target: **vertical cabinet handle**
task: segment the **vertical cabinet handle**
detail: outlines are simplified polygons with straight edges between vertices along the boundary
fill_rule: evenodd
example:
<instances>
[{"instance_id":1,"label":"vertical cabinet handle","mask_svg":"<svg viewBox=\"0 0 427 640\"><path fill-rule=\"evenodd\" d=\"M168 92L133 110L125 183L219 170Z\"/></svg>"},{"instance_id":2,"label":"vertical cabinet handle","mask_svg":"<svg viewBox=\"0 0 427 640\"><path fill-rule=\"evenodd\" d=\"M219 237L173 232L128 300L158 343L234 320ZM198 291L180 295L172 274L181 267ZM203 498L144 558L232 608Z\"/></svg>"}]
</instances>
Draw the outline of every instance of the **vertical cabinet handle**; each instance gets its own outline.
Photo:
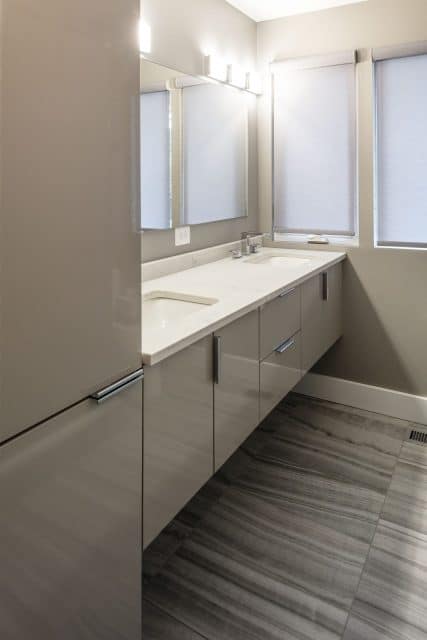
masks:
<instances>
[{"instance_id":1,"label":"vertical cabinet handle","mask_svg":"<svg viewBox=\"0 0 427 640\"><path fill-rule=\"evenodd\" d=\"M214 336L213 341L213 353L214 383L216 384L220 384L221 370L221 336Z\"/></svg>"},{"instance_id":2,"label":"vertical cabinet handle","mask_svg":"<svg viewBox=\"0 0 427 640\"><path fill-rule=\"evenodd\" d=\"M321 274L322 282L322 300L327 301L329 298L329 285L328 272L324 272Z\"/></svg>"}]
</instances>

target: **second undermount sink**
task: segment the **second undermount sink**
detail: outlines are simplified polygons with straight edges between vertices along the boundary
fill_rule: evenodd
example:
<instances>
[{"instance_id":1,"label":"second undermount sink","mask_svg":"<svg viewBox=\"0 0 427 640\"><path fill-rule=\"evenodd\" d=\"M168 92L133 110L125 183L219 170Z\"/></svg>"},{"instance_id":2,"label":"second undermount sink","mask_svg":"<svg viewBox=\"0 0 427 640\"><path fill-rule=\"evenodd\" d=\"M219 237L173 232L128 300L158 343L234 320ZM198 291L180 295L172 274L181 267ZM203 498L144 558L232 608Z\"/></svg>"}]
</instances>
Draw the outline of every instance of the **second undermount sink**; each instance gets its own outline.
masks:
<instances>
[{"instance_id":1,"label":"second undermount sink","mask_svg":"<svg viewBox=\"0 0 427 640\"><path fill-rule=\"evenodd\" d=\"M164 291L153 291L143 295L143 322L155 328L166 328L175 323L176 321L188 316L218 302L218 299L201 296Z\"/></svg>"},{"instance_id":2,"label":"second undermount sink","mask_svg":"<svg viewBox=\"0 0 427 640\"><path fill-rule=\"evenodd\" d=\"M263 254L252 256L244 261L247 263L252 264L266 265L295 268L302 266L309 263L311 259L301 257L291 256L281 253L271 253Z\"/></svg>"}]
</instances>

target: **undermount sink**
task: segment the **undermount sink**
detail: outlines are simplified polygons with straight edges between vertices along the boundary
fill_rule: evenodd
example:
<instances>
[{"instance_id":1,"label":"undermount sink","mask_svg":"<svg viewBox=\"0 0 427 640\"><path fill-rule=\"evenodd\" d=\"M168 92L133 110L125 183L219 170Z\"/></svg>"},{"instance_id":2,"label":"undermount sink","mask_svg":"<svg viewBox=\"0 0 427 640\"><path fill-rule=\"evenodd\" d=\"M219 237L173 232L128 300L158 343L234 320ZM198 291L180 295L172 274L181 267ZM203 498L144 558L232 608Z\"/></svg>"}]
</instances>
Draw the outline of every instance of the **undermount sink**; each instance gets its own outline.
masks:
<instances>
[{"instance_id":1,"label":"undermount sink","mask_svg":"<svg viewBox=\"0 0 427 640\"><path fill-rule=\"evenodd\" d=\"M157 328L166 328L177 321L218 302L218 299L166 291L153 291L143 295L143 306L144 322Z\"/></svg>"},{"instance_id":2,"label":"undermount sink","mask_svg":"<svg viewBox=\"0 0 427 640\"><path fill-rule=\"evenodd\" d=\"M256 264L276 266L285 267L297 268L306 264L310 263L310 259L306 258L291 256L287 255L283 255L283 253L270 253L266 254L256 255L245 260L245 262L252 264Z\"/></svg>"}]
</instances>

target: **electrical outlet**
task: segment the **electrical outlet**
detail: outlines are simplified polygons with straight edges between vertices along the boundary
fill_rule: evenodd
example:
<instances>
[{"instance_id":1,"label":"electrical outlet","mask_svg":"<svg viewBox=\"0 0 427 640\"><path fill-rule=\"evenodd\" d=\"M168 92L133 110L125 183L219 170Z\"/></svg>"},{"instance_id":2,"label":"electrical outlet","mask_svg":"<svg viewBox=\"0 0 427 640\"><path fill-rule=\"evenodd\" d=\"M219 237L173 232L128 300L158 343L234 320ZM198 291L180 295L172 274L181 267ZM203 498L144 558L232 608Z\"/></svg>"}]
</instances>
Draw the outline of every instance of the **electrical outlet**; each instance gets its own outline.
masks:
<instances>
[{"instance_id":1,"label":"electrical outlet","mask_svg":"<svg viewBox=\"0 0 427 640\"><path fill-rule=\"evenodd\" d=\"M175 228L175 246L179 246L183 245L190 244L191 239L190 228L189 226L181 226L183 227L179 227Z\"/></svg>"}]
</instances>

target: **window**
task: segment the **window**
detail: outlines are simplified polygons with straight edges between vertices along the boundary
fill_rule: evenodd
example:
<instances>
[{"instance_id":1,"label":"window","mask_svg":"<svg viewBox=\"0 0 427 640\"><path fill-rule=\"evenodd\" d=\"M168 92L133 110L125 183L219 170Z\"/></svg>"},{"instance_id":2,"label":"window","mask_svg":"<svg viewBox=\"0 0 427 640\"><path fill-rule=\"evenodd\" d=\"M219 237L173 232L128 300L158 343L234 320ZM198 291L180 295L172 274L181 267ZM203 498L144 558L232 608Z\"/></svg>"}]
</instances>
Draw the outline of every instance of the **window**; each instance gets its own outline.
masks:
<instances>
[{"instance_id":1,"label":"window","mask_svg":"<svg viewBox=\"0 0 427 640\"><path fill-rule=\"evenodd\" d=\"M356 203L356 180L357 164L356 141L356 101L355 56L354 52L309 59L291 60L273 66L274 90L274 227L276 231L292 234L320 234L328 236L355 236L357 228Z\"/></svg>"},{"instance_id":2,"label":"window","mask_svg":"<svg viewBox=\"0 0 427 640\"><path fill-rule=\"evenodd\" d=\"M140 95L141 165L141 226L146 229L153 228L170 228L171 224L170 164L170 100L168 91L156 91Z\"/></svg>"},{"instance_id":3,"label":"window","mask_svg":"<svg viewBox=\"0 0 427 640\"><path fill-rule=\"evenodd\" d=\"M381 246L427 247L427 62L427 54L399 58L379 59L375 63L376 119L376 161L377 169L376 192L376 245Z\"/></svg>"},{"instance_id":4,"label":"window","mask_svg":"<svg viewBox=\"0 0 427 640\"><path fill-rule=\"evenodd\" d=\"M198 224L226 218L235 218L247 215L247 178L248 106L246 94L239 90L206 83L183 88L183 155L184 159L183 174L184 196L183 216L185 224Z\"/></svg>"}]
</instances>

